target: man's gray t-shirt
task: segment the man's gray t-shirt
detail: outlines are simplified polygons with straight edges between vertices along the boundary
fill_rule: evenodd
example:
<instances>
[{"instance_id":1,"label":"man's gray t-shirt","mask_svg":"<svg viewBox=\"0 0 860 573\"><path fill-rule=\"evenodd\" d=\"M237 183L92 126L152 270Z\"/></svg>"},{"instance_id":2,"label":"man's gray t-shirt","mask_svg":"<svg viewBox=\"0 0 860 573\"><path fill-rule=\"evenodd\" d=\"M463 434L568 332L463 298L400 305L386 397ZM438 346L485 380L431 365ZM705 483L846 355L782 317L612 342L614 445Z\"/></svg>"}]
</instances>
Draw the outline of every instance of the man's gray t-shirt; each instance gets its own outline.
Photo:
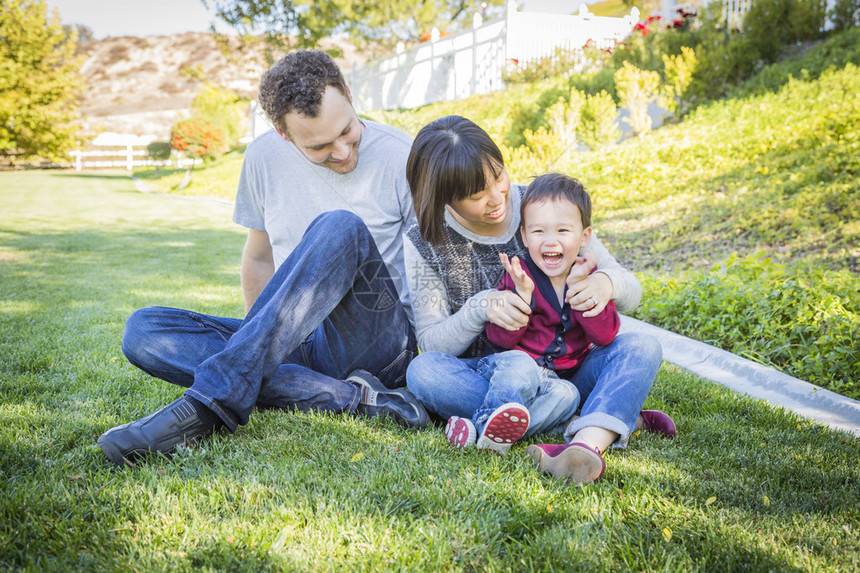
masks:
<instances>
[{"instance_id":1,"label":"man's gray t-shirt","mask_svg":"<svg viewBox=\"0 0 860 573\"><path fill-rule=\"evenodd\" d=\"M365 222L399 290L401 301L412 318L403 259L403 234L416 220L406 174L406 163L412 142L410 137L396 128L361 119L365 127L358 150L358 165L352 172L341 174L312 163L303 156L293 144L284 140L274 129L256 139L247 146L239 182L233 217L234 222L248 228L267 232L272 245L275 268L279 267L300 241L309 224L322 213L337 210L346 210L356 214Z\"/></svg>"}]
</instances>

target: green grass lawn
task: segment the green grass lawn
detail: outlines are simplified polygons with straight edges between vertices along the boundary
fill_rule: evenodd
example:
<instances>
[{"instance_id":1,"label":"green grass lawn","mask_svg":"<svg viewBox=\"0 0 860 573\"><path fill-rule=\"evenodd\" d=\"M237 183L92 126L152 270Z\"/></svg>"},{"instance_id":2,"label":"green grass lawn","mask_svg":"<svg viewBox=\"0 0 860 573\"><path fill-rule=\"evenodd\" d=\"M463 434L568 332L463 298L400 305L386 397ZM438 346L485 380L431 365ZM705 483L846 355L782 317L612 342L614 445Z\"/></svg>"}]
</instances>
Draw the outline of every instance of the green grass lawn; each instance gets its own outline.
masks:
<instances>
[{"instance_id":1,"label":"green grass lawn","mask_svg":"<svg viewBox=\"0 0 860 573\"><path fill-rule=\"evenodd\" d=\"M736 394L670 366L663 367L646 405L671 412L679 426L679 438L669 441L644 434L635 436L626 452L609 451L606 476L595 485L571 488L536 473L519 444L505 457L450 450L439 427L415 433L386 420L269 410L257 412L235 435L222 434L169 460L158 458L129 471L112 468L96 445L96 438L111 426L146 415L179 395L181 390L145 375L127 363L119 348L124 320L137 307L159 304L239 317L242 307L237 267L245 233L231 223L229 207L137 192L126 174L0 173L0 452L0 570L119 570L556 571L856 571L860 566L860 440Z\"/></svg>"}]
</instances>

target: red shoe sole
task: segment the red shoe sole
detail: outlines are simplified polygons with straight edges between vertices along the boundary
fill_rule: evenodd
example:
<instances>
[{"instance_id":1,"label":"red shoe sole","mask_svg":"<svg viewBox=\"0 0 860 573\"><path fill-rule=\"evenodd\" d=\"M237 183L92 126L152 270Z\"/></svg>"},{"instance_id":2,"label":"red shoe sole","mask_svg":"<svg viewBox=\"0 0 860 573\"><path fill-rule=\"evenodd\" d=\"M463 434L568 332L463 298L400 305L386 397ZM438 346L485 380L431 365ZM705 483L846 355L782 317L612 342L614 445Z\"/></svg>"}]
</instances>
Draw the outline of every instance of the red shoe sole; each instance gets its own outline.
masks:
<instances>
[{"instance_id":1,"label":"red shoe sole","mask_svg":"<svg viewBox=\"0 0 860 573\"><path fill-rule=\"evenodd\" d=\"M478 439L477 445L479 449L491 449L500 454L506 453L512 444L521 439L527 431L529 426L529 412L524 406L514 403L508 403L499 407L491 414L483 431Z\"/></svg>"}]
</instances>

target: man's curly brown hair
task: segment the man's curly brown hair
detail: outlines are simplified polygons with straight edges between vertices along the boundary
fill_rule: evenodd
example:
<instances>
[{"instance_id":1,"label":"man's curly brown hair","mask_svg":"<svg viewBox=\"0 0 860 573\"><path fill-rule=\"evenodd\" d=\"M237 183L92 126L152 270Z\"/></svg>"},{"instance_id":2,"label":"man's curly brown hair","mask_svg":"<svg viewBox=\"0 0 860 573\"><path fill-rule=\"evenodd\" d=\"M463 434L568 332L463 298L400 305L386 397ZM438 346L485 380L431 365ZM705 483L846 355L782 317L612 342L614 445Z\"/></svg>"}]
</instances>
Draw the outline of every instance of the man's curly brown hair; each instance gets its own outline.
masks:
<instances>
[{"instance_id":1,"label":"man's curly brown hair","mask_svg":"<svg viewBox=\"0 0 860 573\"><path fill-rule=\"evenodd\" d=\"M262 75L259 90L259 102L271 122L286 134L284 118L288 113L294 111L311 118L317 117L321 101L327 87L332 86L348 97L348 89L343 75L331 57L324 52L317 50L302 50L287 54Z\"/></svg>"}]
</instances>

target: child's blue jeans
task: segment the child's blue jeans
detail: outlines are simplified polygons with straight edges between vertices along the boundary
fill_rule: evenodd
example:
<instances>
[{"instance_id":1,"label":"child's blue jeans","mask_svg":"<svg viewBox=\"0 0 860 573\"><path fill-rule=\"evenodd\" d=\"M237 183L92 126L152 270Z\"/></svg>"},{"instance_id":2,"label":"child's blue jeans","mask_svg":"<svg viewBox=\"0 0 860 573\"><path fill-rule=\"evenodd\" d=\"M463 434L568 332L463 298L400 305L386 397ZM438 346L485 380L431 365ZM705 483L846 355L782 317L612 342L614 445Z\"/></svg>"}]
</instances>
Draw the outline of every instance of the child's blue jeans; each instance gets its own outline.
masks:
<instances>
[{"instance_id":1,"label":"child's blue jeans","mask_svg":"<svg viewBox=\"0 0 860 573\"><path fill-rule=\"evenodd\" d=\"M568 382L558 378L555 373L540 367L525 352L509 351L483 358L461 359L439 352L424 352L414 359L407 370L407 386L426 408L445 419L451 416L474 418L486 415L503 403L513 401L524 405L529 409L531 421L526 437L552 429L560 423L567 423L581 405L579 418L570 422L565 432L565 439L569 442L578 430L592 425L620 434L616 445L624 448L635 427L638 416L662 362L662 351L659 341L652 336L636 333L625 333L617 336L611 344L591 348L583 363Z\"/></svg>"}]
</instances>

